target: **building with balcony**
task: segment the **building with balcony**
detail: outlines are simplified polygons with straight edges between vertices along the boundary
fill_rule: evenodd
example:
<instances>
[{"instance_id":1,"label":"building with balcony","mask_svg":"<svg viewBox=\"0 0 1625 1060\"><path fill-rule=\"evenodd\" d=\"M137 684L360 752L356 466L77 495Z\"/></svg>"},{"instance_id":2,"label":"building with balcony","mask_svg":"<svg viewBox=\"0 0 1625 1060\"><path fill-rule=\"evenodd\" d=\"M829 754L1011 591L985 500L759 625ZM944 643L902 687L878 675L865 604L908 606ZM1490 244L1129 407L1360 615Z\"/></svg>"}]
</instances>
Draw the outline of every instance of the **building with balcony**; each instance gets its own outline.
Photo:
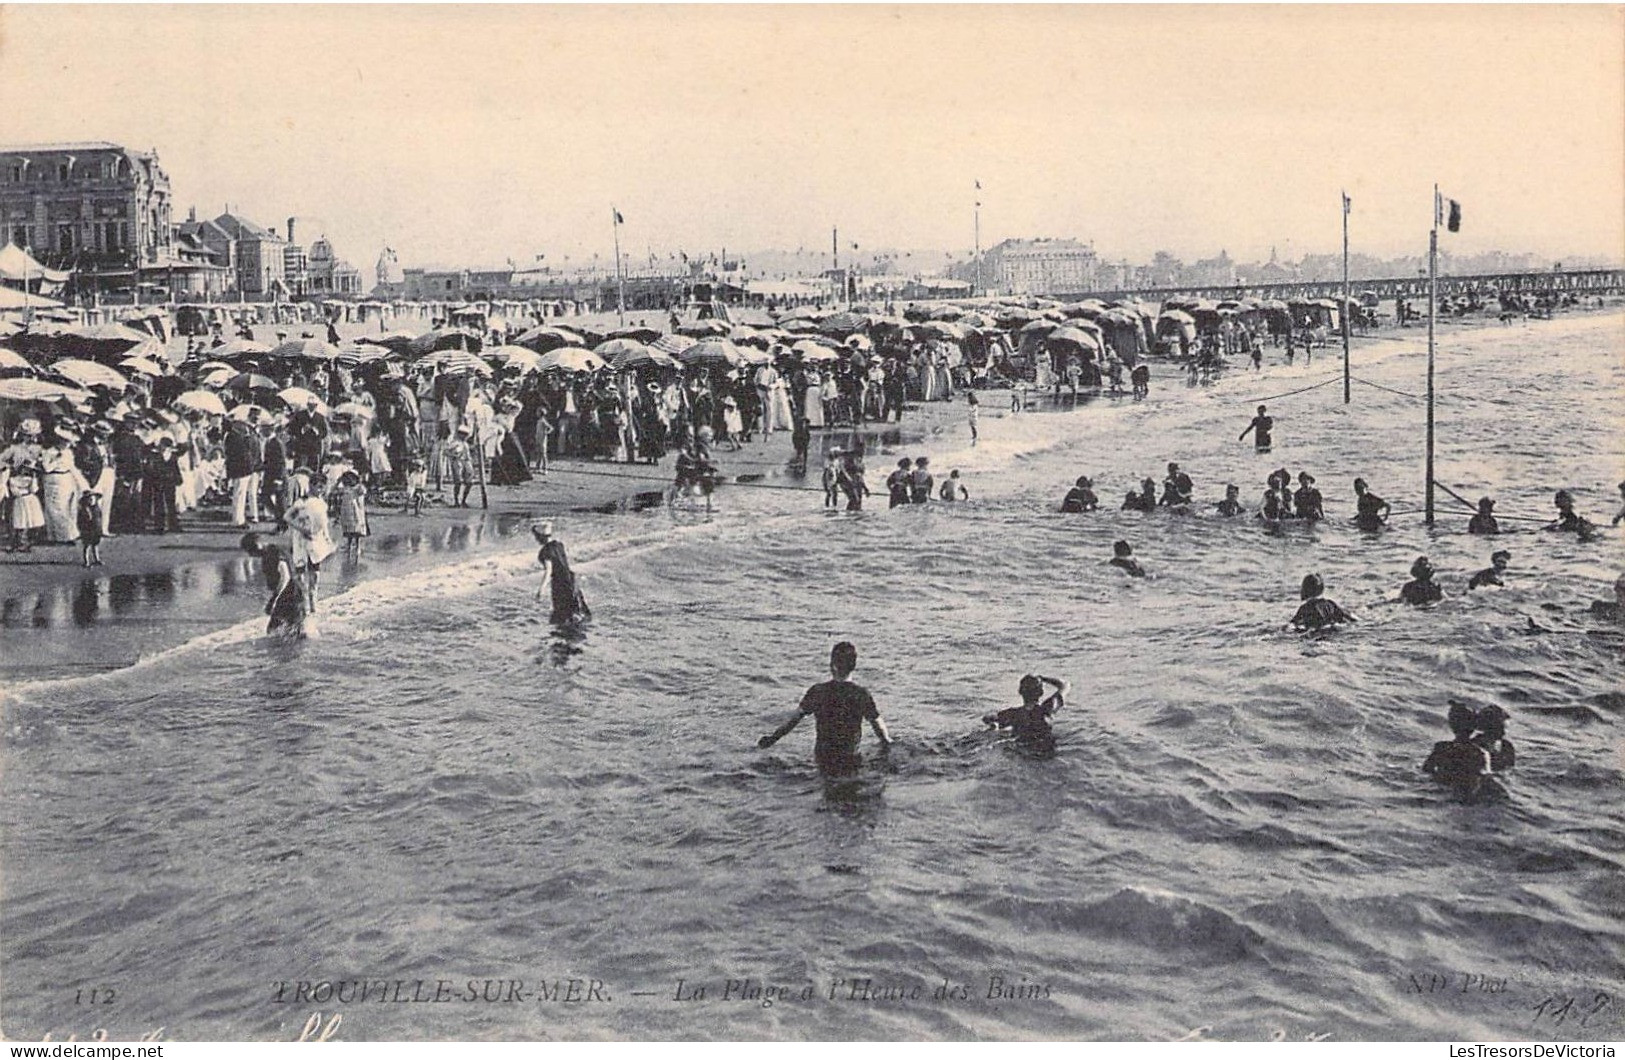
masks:
<instances>
[{"instance_id":1,"label":"building with balcony","mask_svg":"<svg viewBox=\"0 0 1625 1060\"><path fill-rule=\"evenodd\" d=\"M1072 239L1008 239L983 252L980 271L974 261L955 270L956 278L981 283L982 293L997 294L1046 295L1090 291L1098 286L1098 260L1094 248Z\"/></svg>"},{"instance_id":2,"label":"building with balcony","mask_svg":"<svg viewBox=\"0 0 1625 1060\"><path fill-rule=\"evenodd\" d=\"M141 152L108 142L96 141L0 147L0 236L26 250L45 265L73 273L67 295L86 299L107 294L137 294L141 285L188 265L176 256L170 182L154 151Z\"/></svg>"}]
</instances>

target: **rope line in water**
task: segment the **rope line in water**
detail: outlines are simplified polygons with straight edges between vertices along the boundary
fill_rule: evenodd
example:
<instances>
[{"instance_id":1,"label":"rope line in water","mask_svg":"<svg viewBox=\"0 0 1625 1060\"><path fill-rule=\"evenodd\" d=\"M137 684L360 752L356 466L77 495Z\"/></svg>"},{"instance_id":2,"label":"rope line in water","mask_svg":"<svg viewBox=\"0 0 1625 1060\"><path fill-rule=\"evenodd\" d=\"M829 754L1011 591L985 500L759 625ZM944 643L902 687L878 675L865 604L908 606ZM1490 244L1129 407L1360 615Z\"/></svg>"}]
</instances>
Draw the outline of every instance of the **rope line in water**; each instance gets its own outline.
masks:
<instances>
[{"instance_id":1,"label":"rope line in water","mask_svg":"<svg viewBox=\"0 0 1625 1060\"><path fill-rule=\"evenodd\" d=\"M1449 495L1458 501L1465 507L1476 512L1477 505L1458 494L1444 483L1434 479L1435 485ZM1548 517L1540 516L1496 515L1495 519L1545 523L1549 523L1553 520Z\"/></svg>"},{"instance_id":2,"label":"rope line in water","mask_svg":"<svg viewBox=\"0 0 1625 1060\"><path fill-rule=\"evenodd\" d=\"M602 477L630 481L656 482L669 486L674 484L675 476L657 476L599 471L573 468L553 468L560 474ZM717 485L724 485L823 493L823 487L799 486L762 482L733 480L718 478Z\"/></svg>"},{"instance_id":3,"label":"rope line in water","mask_svg":"<svg viewBox=\"0 0 1625 1060\"><path fill-rule=\"evenodd\" d=\"M1265 403L1285 397L1303 393L1340 381L1341 375L1335 375L1322 382L1298 389L1266 397L1251 399L1251 403Z\"/></svg>"},{"instance_id":4,"label":"rope line in water","mask_svg":"<svg viewBox=\"0 0 1625 1060\"><path fill-rule=\"evenodd\" d=\"M1355 382L1413 400L1423 400L1421 397L1380 384L1374 383L1357 376L1351 375L1350 378Z\"/></svg>"}]
</instances>

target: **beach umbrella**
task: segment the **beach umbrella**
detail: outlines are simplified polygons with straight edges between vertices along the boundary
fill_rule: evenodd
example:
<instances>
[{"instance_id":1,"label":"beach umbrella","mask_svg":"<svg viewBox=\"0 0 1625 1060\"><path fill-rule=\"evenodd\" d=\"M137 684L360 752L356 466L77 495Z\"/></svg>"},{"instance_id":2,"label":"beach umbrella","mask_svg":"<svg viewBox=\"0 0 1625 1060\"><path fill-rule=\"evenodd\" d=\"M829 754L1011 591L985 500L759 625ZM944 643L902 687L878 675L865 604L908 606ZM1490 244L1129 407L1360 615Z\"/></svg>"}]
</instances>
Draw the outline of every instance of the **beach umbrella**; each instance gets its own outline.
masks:
<instances>
[{"instance_id":1,"label":"beach umbrella","mask_svg":"<svg viewBox=\"0 0 1625 1060\"><path fill-rule=\"evenodd\" d=\"M228 411L217 394L204 390L192 390L181 394L172 402L172 406L209 414L224 416Z\"/></svg>"},{"instance_id":2,"label":"beach umbrella","mask_svg":"<svg viewBox=\"0 0 1625 1060\"><path fill-rule=\"evenodd\" d=\"M966 336L964 328L959 324L938 320L932 320L923 323L911 325L909 329L916 337L934 339L957 343L963 341Z\"/></svg>"},{"instance_id":3,"label":"beach umbrella","mask_svg":"<svg viewBox=\"0 0 1625 1060\"><path fill-rule=\"evenodd\" d=\"M677 359L683 351L696 344L695 340L683 335L664 335L650 343L649 349L660 353L669 358Z\"/></svg>"},{"instance_id":4,"label":"beach umbrella","mask_svg":"<svg viewBox=\"0 0 1625 1060\"><path fill-rule=\"evenodd\" d=\"M780 325L781 330L791 335L812 333L818 331L819 325L815 320L800 318L793 318L782 321Z\"/></svg>"},{"instance_id":5,"label":"beach umbrella","mask_svg":"<svg viewBox=\"0 0 1625 1060\"><path fill-rule=\"evenodd\" d=\"M347 401L333 408L333 413L337 416L345 416L370 419L376 417L376 410L364 404L353 401Z\"/></svg>"},{"instance_id":6,"label":"beach umbrella","mask_svg":"<svg viewBox=\"0 0 1625 1060\"><path fill-rule=\"evenodd\" d=\"M223 360L232 360L246 357L263 356L270 354L273 349L268 345L257 341L239 338L226 342L207 351L211 357Z\"/></svg>"},{"instance_id":7,"label":"beach umbrella","mask_svg":"<svg viewBox=\"0 0 1625 1060\"><path fill-rule=\"evenodd\" d=\"M1192 315L1182 310L1176 309L1164 310L1158 320L1167 320L1182 324L1195 325L1196 321Z\"/></svg>"},{"instance_id":8,"label":"beach umbrella","mask_svg":"<svg viewBox=\"0 0 1625 1060\"><path fill-rule=\"evenodd\" d=\"M437 369L447 375L460 375L472 372L484 376L492 375L492 369L474 353L458 349L444 349L431 354L419 361L417 366Z\"/></svg>"},{"instance_id":9,"label":"beach umbrella","mask_svg":"<svg viewBox=\"0 0 1625 1060\"><path fill-rule=\"evenodd\" d=\"M1102 347L1099 338L1095 335L1076 327L1061 327L1050 333L1045 340L1048 344L1061 345L1072 345L1086 350L1097 351Z\"/></svg>"},{"instance_id":10,"label":"beach umbrella","mask_svg":"<svg viewBox=\"0 0 1625 1060\"><path fill-rule=\"evenodd\" d=\"M221 361L212 360L196 365L192 369L195 375L207 374L222 370L234 373L238 371L237 368Z\"/></svg>"},{"instance_id":11,"label":"beach umbrella","mask_svg":"<svg viewBox=\"0 0 1625 1060\"><path fill-rule=\"evenodd\" d=\"M0 370L28 369L32 366L29 361L13 350L0 347Z\"/></svg>"},{"instance_id":12,"label":"beach umbrella","mask_svg":"<svg viewBox=\"0 0 1625 1060\"><path fill-rule=\"evenodd\" d=\"M709 339L695 344L683 351L679 358L683 364L724 364L735 366L744 362L739 350L732 342L725 339Z\"/></svg>"},{"instance_id":13,"label":"beach umbrella","mask_svg":"<svg viewBox=\"0 0 1625 1060\"><path fill-rule=\"evenodd\" d=\"M153 376L160 376L164 374L164 367L148 357L139 357L128 357L119 362L119 367L136 373Z\"/></svg>"},{"instance_id":14,"label":"beach umbrella","mask_svg":"<svg viewBox=\"0 0 1625 1060\"><path fill-rule=\"evenodd\" d=\"M515 368L522 372L529 372L539 370L542 355L531 349L516 345L503 345L483 352L480 356L487 361L506 368Z\"/></svg>"},{"instance_id":15,"label":"beach umbrella","mask_svg":"<svg viewBox=\"0 0 1625 1060\"><path fill-rule=\"evenodd\" d=\"M765 346L742 344L735 347L744 364L754 366L771 363L774 358Z\"/></svg>"},{"instance_id":16,"label":"beach umbrella","mask_svg":"<svg viewBox=\"0 0 1625 1060\"><path fill-rule=\"evenodd\" d=\"M542 353L565 346L575 346L579 347L587 345L583 336L571 330L554 326L539 326L528 330L514 340L514 344Z\"/></svg>"},{"instance_id":17,"label":"beach umbrella","mask_svg":"<svg viewBox=\"0 0 1625 1060\"><path fill-rule=\"evenodd\" d=\"M230 419L238 421L248 421L254 413L258 413L261 419L270 418L270 413L261 406L250 403L242 403L232 407L228 414Z\"/></svg>"},{"instance_id":18,"label":"beach umbrella","mask_svg":"<svg viewBox=\"0 0 1625 1060\"><path fill-rule=\"evenodd\" d=\"M444 350L464 350L478 353L482 344L479 336L468 330L459 328L441 328L426 333L412 340L408 348L413 355L422 356Z\"/></svg>"},{"instance_id":19,"label":"beach umbrella","mask_svg":"<svg viewBox=\"0 0 1625 1060\"><path fill-rule=\"evenodd\" d=\"M559 370L573 372L592 372L604 367L607 362L602 354L579 347L561 347L541 356L539 369L543 371ZM611 342L628 343L628 348L646 353L648 348L642 344L626 340L611 340Z\"/></svg>"},{"instance_id":20,"label":"beach umbrella","mask_svg":"<svg viewBox=\"0 0 1625 1060\"><path fill-rule=\"evenodd\" d=\"M867 328L869 324L868 318L855 312L841 312L826 318L819 323L818 327L821 332L827 334L844 336Z\"/></svg>"},{"instance_id":21,"label":"beach umbrella","mask_svg":"<svg viewBox=\"0 0 1625 1060\"><path fill-rule=\"evenodd\" d=\"M63 377L78 385L86 387L99 386L122 391L128 387L128 380L118 371L96 362L82 359L65 359L52 364L50 371Z\"/></svg>"},{"instance_id":22,"label":"beach umbrella","mask_svg":"<svg viewBox=\"0 0 1625 1060\"><path fill-rule=\"evenodd\" d=\"M611 368L618 370L647 366L675 369L682 367L679 361L669 354L651 345L638 352L632 352L616 358L611 364Z\"/></svg>"},{"instance_id":23,"label":"beach umbrella","mask_svg":"<svg viewBox=\"0 0 1625 1060\"><path fill-rule=\"evenodd\" d=\"M367 335L359 337L355 340L358 344L367 344L400 351L406 351L417 336L409 331L397 330L376 335Z\"/></svg>"},{"instance_id":24,"label":"beach umbrella","mask_svg":"<svg viewBox=\"0 0 1625 1060\"><path fill-rule=\"evenodd\" d=\"M0 399L23 402L38 401L79 400L85 396L85 392L80 388L64 384L41 381L36 379L20 377L0 380Z\"/></svg>"},{"instance_id":25,"label":"beach umbrella","mask_svg":"<svg viewBox=\"0 0 1625 1060\"><path fill-rule=\"evenodd\" d=\"M290 409L297 409L306 407L312 400L316 401L318 410L325 415L331 412L330 408L313 392L305 388L296 386L287 388L279 392L278 396L287 404Z\"/></svg>"},{"instance_id":26,"label":"beach umbrella","mask_svg":"<svg viewBox=\"0 0 1625 1060\"><path fill-rule=\"evenodd\" d=\"M198 380L201 385L218 389L222 388L236 374L234 369L227 367L213 370L202 375Z\"/></svg>"},{"instance_id":27,"label":"beach umbrella","mask_svg":"<svg viewBox=\"0 0 1625 1060\"><path fill-rule=\"evenodd\" d=\"M263 375L245 372L234 376L223 385L225 389L246 391L264 389L276 391L281 386L277 382Z\"/></svg>"},{"instance_id":28,"label":"beach umbrella","mask_svg":"<svg viewBox=\"0 0 1625 1060\"><path fill-rule=\"evenodd\" d=\"M341 353L337 347L323 340L314 338L302 338L284 342L270 350L270 356L280 359L293 359L317 361L328 361L336 359Z\"/></svg>"},{"instance_id":29,"label":"beach umbrella","mask_svg":"<svg viewBox=\"0 0 1625 1060\"><path fill-rule=\"evenodd\" d=\"M680 334L698 339L711 338L722 338L727 336L731 330L730 325L722 321L714 319L704 319L680 324L676 330Z\"/></svg>"},{"instance_id":30,"label":"beach umbrella","mask_svg":"<svg viewBox=\"0 0 1625 1060\"><path fill-rule=\"evenodd\" d=\"M955 305L948 304L932 307L928 313L929 319L935 321L958 321L964 314L964 310Z\"/></svg>"},{"instance_id":31,"label":"beach umbrella","mask_svg":"<svg viewBox=\"0 0 1625 1060\"><path fill-rule=\"evenodd\" d=\"M92 325L84 325L66 329L57 336L59 348L92 357L99 355L105 357L121 354L151 341L151 335L120 324L108 323Z\"/></svg>"},{"instance_id":32,"label":"beach umbrella","mask_svg":"<svg viewBox=\"0 0 1625 1060\"><path fill-rule=\"evenodd\" d=\"M621 356L644 351L648 349L645 343L627 338L613 338L600 343L592 350L607 363L613 362Z\"/></svg>"},{"instance_id":33,"label":"beach umbrella","mask_svg":"<svg viewBox=\"0 0 1625 1060\"><path fill-rule=\"evenodd\" d=\"M653 342L661 336L662 332L656 328L638 325L629 325L610 332L608 338L613 339L629 339L639 343L646 344Z\"/></svg>"},{"instance_id":34,"label":"beach umbrella","mask_svg":"<svg viewBox=\"0 0 1625 1060\"><path fill-rule=\"evenodd\" d=\"M795 343L791 348L792 352L798 355L805 361L838 361L842 355L839 350L810 339L804 339Z\"/></svg>"}]
</instances>

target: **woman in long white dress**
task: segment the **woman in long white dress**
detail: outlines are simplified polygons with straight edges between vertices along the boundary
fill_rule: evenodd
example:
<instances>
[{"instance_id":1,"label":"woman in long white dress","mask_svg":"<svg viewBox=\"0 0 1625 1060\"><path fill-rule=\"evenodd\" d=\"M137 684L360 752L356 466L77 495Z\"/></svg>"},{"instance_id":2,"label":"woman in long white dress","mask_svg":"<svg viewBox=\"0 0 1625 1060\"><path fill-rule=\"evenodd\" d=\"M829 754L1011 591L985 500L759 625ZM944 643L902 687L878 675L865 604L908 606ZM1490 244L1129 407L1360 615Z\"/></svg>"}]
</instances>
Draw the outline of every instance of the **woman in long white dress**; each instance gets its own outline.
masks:
<instances>
[{"instance_id":1,"label":"woman in long white dress","mask_svg":"<svg viewBox=\"0 0 1625 1060\"><path fill-rule=\"evenodd\" d=\"M804 393L804 401L805 417L809 428L821 428L826 425L822 392L822 380L816 369L809 368L806 373L806 383Z\"/></svg>"},{"instance_id":2,"label":"woman in long white dress","mask_svg":"<svg viewBox=\"0 0 1625 1060\"><path fill-rule=\"evenodd\" d=\"M329 510L324 495L326 482L318 472L307 479L300 473L290 478L290 489L294 499L285 516L289 529L290 552L294 571L303 579L307 608L313 612L317 605L320 564L336 550L329 523Z\"/></svg>"},{"instance_id":3,"label":"woman in long white dress","mask_svg":"<svg viewBox=\"0 0 1625 1060\"><path fill-rule=\"evenodd\" d=\"M787 383L781 374L774 385L771 395L774 407L775 419L775 430L790 430L793 418L788 395L788 387Z\"/></svg>"},{"instance_id":4,"label":"woman in long white dress","mask_svg":"<svg viewBox=\"0 0 1625 1060\"><path fill-rule=\"evenodd\" d=\"M77 466L71 448L77 437L59 429L56 442L41 453L41 463L43 484L41 495L46 541L52 543L71 543L78 540L77 507L79 496L89 488Z\"/></svg>"}]
</instances>

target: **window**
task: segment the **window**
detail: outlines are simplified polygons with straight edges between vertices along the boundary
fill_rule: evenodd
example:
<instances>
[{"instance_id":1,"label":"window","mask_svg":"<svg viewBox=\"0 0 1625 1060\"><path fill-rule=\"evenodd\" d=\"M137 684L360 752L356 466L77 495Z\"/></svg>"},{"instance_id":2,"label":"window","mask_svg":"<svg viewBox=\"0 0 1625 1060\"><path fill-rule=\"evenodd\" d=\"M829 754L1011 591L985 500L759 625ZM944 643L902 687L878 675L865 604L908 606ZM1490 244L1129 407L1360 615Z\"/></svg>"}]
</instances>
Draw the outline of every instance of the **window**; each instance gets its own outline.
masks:
<instances>
[{"instance_id":1,"label":"window","mask_svg":"<svg viewBox=\"0 0 1625 1060\"><path fill-rule=\"evenodd\" d=\"M74 226L70 224L58 224L57 229L57 250L63 252L72 251L74 243Z\"/></svg>"},{"instance_id":2,"label":"window","mask_svg":"<svg viewBox=\"0 0 1625 1060\"><path fill-rule=\"evenodd\" d=\"M24 165L20 162L13 162L8 166L9 180L13 183L21 183L24 179Z\"/></svg>"},{"instance_id":3,"label":"window","mask_svg":"<svg viewBox=\"0 0 1625 1060\"><path fill-rule=\"evenodd\" d=\"M60 182L68 182L70 178L71 168L71 163L64 162L58 165L58 177Z\"/></svg>"},{"instance_id":4,"label":"window","mask_svg":"<svg viewBox=\"0 0 1625 1060\"><path fill-rule=\"evenodd\" d=\"M28 247L28 228L25 226L16 226L11 231L11 242L20 247Z\"/></svg>"}]
</instances>

